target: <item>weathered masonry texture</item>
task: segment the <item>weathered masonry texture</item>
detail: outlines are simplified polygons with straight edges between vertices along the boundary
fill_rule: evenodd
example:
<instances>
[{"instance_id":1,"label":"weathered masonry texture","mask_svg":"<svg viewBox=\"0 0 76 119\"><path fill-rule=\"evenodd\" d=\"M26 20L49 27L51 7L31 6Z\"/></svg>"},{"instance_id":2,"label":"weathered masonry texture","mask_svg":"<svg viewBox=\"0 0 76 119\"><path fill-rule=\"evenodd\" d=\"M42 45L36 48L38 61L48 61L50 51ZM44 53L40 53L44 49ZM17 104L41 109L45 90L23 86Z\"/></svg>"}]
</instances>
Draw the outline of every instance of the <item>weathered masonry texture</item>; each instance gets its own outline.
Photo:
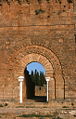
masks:
<instances>
[{"instance_id":1,"label":"weathered masonry texture","mask_svg":"<svg viewBox=\"0 0 76 119\"><path fill-rule=\"evenodd\" d=\"M9 0L11 1L2 1L0 4L0 100L19 100L19 85L18 78L20 75L24 75L24 70L28 63L35 61L40 62L45 67L46 71L46 76L54 77L53 81L49 82L49 96L50 100L53 99L59 99L76 98L76 0L69 2L69 0L61 0L61 2L58 2L58 0L41 0L41 3L37 0L23 1L13 1ZM27 96L23 93L25 98Z\"/></svg>"}]
</instances>

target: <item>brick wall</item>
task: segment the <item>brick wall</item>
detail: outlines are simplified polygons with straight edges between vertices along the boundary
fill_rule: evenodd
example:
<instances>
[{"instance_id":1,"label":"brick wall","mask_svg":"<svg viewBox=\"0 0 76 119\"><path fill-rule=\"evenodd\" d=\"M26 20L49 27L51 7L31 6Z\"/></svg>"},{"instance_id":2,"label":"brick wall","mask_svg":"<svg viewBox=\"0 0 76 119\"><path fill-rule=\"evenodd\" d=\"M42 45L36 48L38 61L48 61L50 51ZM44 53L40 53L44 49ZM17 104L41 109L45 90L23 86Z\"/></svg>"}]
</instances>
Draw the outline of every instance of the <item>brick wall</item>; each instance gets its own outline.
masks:
<instances>
[{"instance_id":1,"label":"brick wall","mask_svg":"<svg viewBox=\"0 0 76 119\"><path fill-rule=\"evenodd\" d=\"M35 96L46 96L46 86L36 86L35 89Z\"/></svg>"},{"instance_id":2,"label":"brick wall","mask_svg":"<svg viewBox=\"0 0 76 119\"><path fill-rule=\"evenodd\" d=\"M39 4L37 0L33 0L30 4L21 2L20 4L16 1L9 4L6 2L2 2L0 6L0 99L12 99L10 98L18 99L19 95L19 84L17 79L18 75L17 71L18 72L21 68L23 71L23 66L22 68L20 64L24 60L19 60L22 58L20 57L25 57L25 55L30 53L32 51L27 52L25 48L29 46L36 46L43 47L47 49L52 51L58 59L58 60L61 65L62 76L65 82L65 97L68 98L75 98L76 96L76 69L76 62L75 64L76 56L76 49L75 38L74 34L76 34L76 22L75 17L76 19L75 0L74 3L68 3L67 0L62 0L61 4L58 3L53 0L48 3L46 0L40 3ZM47 60L50 55L46 54L46 55ZM24 63L24 67L27 67ZM39 53L39 48L37 52ZM51 63L51 59L50 57L50 61Z\"/></svg>"}]
</instances>

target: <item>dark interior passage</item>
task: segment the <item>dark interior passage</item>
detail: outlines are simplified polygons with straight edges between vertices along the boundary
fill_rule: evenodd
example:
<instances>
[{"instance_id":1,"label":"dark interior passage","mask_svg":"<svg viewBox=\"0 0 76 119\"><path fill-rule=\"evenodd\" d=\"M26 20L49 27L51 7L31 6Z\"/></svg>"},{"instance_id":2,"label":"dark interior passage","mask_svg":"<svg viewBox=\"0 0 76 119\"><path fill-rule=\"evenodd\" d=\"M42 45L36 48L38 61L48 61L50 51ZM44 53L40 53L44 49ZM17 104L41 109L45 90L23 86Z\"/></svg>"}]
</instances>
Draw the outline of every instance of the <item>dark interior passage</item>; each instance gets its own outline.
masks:
<instances>
[{"instance_id":1,"label":"dark interior passage","mask_svg":"<svg viewBox=\"0 0 76 119\"><path fill-rule=\"evenodd\" d=\"M26 97L27 99L31 99L39 102L45 102L46 100L46 84L45 77L44 73L40 71L41 72L37 71L37 70L36 68L34 72L33 69L30 74L29 71L28 71L26 66L24 73L25 78L26 92Z\"/></svg>"},{"instance_id":2,"label":"dark interior passage","mask_svg":"<svg viewBox=\"0 0 76 119\"><path fill-rule=\"evenodd\" d=\"M26 91L26 98L29 99L33 98L35 95L35 83L33 82L32 81L28 71L26 67L24 73L25 79Z\"/></svg>"}]
</instances>

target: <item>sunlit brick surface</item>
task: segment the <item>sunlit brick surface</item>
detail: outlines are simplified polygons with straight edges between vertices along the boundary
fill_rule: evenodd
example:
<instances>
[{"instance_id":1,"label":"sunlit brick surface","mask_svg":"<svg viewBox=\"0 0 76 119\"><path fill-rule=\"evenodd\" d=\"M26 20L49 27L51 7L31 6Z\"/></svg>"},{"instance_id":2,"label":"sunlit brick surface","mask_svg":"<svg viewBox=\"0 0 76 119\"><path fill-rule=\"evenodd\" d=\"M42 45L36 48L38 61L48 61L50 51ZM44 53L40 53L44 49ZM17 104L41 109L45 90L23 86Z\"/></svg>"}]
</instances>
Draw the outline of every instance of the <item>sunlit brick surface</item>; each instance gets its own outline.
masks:
<instances>
[{"instance_id":1,"label":"sunlit brick surface","mask_svg":"<svg viewBox=\"0 0 76 119\"><path fill-rule=\"evenodd\" d=\"M53 0L49 2L45 0L39 4L37 0L32 0L29 5L27 2L19 4L17 1L12 2L9 4L6 2L2 2L2 4L0 7L0 99L3 100L15 100L19 101L19 87L18 76L22 75L24 74L24 70L27 64L30 62L34 61L34 60L43 64L46 70L46 76L54 77L54 81L50 81L49 84L49 98L51 99L55 99L59 98L63 99L64 97L67 98L76 98L76 44L75 40L76 28L76 2L72 3L68 3L67 0L62 0L62 3L57 3ZM37 11L40 10L42 11Z\"/></svg>"}]
</instances>

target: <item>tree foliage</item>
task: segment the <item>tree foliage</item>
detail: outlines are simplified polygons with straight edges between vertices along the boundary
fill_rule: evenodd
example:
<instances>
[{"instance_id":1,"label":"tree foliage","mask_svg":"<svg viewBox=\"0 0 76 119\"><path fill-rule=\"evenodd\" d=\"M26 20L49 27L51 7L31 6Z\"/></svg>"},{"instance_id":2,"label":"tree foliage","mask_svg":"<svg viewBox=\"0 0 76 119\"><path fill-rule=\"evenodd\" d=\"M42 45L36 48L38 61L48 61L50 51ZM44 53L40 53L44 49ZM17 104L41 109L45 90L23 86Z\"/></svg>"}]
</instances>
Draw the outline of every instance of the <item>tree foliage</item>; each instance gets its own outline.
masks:
<instances>
[{"instance_id":1,"label":"tree foliage","mask_svg":"<svg viewBox=\"0 0 76 119\"><path fill-rule=\"evenodd\" d=\"M45 77L44 73L40 71L40 74L36 69L34 73L34 71L31 71L31 73L30 77L33 83L34 81L35 85L42 86L45 84L46 84Z\"/></svg>"}]
</instances>

